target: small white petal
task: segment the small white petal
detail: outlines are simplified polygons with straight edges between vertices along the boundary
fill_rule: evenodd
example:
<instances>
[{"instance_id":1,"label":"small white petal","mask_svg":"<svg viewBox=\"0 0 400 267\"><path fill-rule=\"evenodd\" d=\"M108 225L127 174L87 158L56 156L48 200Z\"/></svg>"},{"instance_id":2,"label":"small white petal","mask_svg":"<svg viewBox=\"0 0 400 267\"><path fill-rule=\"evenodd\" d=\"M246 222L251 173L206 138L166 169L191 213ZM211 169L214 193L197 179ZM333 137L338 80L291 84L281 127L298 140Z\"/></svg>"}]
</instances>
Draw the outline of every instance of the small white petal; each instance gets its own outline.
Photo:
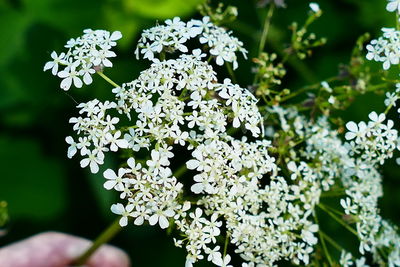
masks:
<instances>
[{"instance_id":1,"label":"small white petal","mask_svg":"<svg viewBox=\"0 0 400 267\"><path fill-rule=\"evenodd\" d=\"M134 222L135 225L142 225L144 221L144 218L143 217L139 217L135 219Z\"/></svg>"},{"instance_id":2,"label":"small white petal","mask_svg":"<svg viewBox=\"0 0 400 267\"><path fill-rule=\"evenodd\" d=\"M71 87L72 82L72 78L70 77L63 79L60 85L60 88L66 91Z\"/></svg>"},{"instance_id":3,"label":"small white petal","mask_svg":"<svg viewBox=\"0 0 400 267\"><path fill-rule=\"evenodd\" d=\"M116 179L117 177L117 176L113 170L111 169L107 169L107 170L103 172L103 176L107 179Z\"/></svg>"},{"instance_id":4,"label":"small white petal","mask_svg":"<svg viewBox=\"0 0 400 267\"><path fill-rule=\"evenodd\" d=\"M120 215L124 212L124 208L122 204L118 203L117 204L113 204L111 207L111 211L116 214L119 215Z\"/></svg>"},{"instance_id":5,"label":"small white petal","mask_svg":"<svg viewBox=\"0 0 400 267\"><path fill-rule=\"evenodd\" d=\"M115 31L111 34L110 39L114 41L121 39L119 38L122 38L122 33L119 31Z\"/></svg>"},{"instance_id":6,"label":"small white petal","mask_svg":"<svg viewBox=\"0 0 400 267\"><path fill-rule=\"evenodd\" d=\"M91 161L87 158L83 159L80 161L80 164L81 168L84 168L88 166L90 162Z\"/></svg>"},{"instance_id":7,"label":"small white petal","mask_svg":"<svg viewBox=\"0 0 400 267\"><path fill-rule=\"evenodd\" d=\"M90 164L90 169L92 173L97 173L99 171L99 167L97 163L93 161L91 161Z\"/></svg>"},{"instance_id":8,"label":"small white petal","mask_svg":"<svg viewBox=\"0 0 400 267\"><path fill-rule=\"evenodd\" d=\"M124 216L119 220L119 223L121 227L125 227L128 223L128 218Z\"/></svg>"},{"instance_id":9,"label":"small white petal","mask_svg":"<svg viewBox=\"0 0 400 267\"><path fill-rule=\"evenodd\" d=\"M103 186L104 186L105 189L110 190L113 188L114 188L114 186L118 183L114 180L109 180L111 181L106 181Z\"/></svg>"},{"instance_id":10,"label":"small white petal","mask_svg":"<svg viewBox=\"0 0 400 267\"><path fill-rule=\"evenodd\" d=\"M169 224L169 222L166 217L162 216L160 216L159 219L159 224L162 229L164 229L168 228Z\"/></svg>"},{"instance_id":11,"label":"small white petal","mask_svg":"<svg viewBox=\"0 0 400 267\"><path fill-rule=\"evenodd\" d=\"M200 162L198 160L192 159L193 160L189 160L186 164L187 168L193 170L197 168L198 167Z\"/></svg>"},{"instance_id":12,"label":"small white petal","mask_svg":"<svg viewBox=\"0 0 400 267\"><path fill-rule=\"evenodd\" d=\"M356 132L358 131L358 128L356 123L352 121L351 121L347 123L346 126L346 127L349 131Z\"/></svg>"},{"instance_id":13,"label":"small white petal","mask_svg":"<svg viewBox=\"0 0 400 267\"><path fill-rule=\"evenodd\" d=\"M149 219L149 224L151 225L155 225L158 221L158 216L157 214L153 214Z\"/></svg>"}]
</instances>

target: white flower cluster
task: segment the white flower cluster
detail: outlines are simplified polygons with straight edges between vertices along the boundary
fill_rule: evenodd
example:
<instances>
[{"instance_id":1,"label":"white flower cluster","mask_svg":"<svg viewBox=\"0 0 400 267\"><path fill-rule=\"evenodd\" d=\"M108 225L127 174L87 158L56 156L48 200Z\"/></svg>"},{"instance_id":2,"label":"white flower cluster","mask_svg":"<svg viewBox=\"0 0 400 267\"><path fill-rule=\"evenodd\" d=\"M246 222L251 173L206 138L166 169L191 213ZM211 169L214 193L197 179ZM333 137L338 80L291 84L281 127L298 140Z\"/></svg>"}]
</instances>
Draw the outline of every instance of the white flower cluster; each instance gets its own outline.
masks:
<instances>
[{"instance_id":1,"label":"white flower cluster","mask_svg":"<svg viewBox=\"0 0 400 267\"><path fill-rule=\"evenodd\" d=\"M364 255L367 251L372 254L374 262L383 265L387 263L391 266L400 266L400 237L397 232L397 228L388 223L379 215L378 200L382 195L381 176L376 168L376 160L353 153L351 147L346 143L342 143L336 132L331 130L326 117L322 117L315 123L310 123L305 117L301 116L294 110L287 110L279 108L274 108L275 112L279 115L282 125L287 132L292 131L305 142L305 147L301 149L294 149L290 151L292 161L287 164L293 180L306 179L309 175L303 171L311 168L318 180L324 191L334 185L343 187L347 196L339 201L348 219L356 222L355 232L360 240L359 252ZM350 266L354 263L358 266L368 266L365 261L365 256L355 260L350 253L342 253L341 264L345 266ZM379 127L384 120L383 116L379 117L376 113L371 113L369 127L374 128L374 132L379 132ZM319 203L319 194L314 194L315 202ZM353 132L346 134L348 138L354 139ZM294 161L299 161L298 165ZM376 125L377 121L381 122Z\"/></svg>"},{"instance_id":2,"label":"white flower cluster","mask_svg":"<svg viewBox=\"0 0 400 267\"><path fill-rule=\"evenodd\" d=\"M60 77L62 80L60 86L62 90L69 90L72 84L77 88L81 88L84 82L87 86L93 82L92 76L96 71L100 71L105 67L112 67L112 64L109 58L117 56L114 52L110 50L122 36L121 32L117 31L111 33L104 30L96 30L86 29L81 37L74 39L70 39L65 46L69 50L65 53L63 52L58 55L54 51L50 54L53 60L46 63L44 67L44 71L51 69L53 75ZM62 70L58 69L62 66Z\"/></svg>"},{"instance_id":3,"label":"white flower cluster","mask_svg":"<svg viewBox=\"0 0 400 267\"><path fill-rule=\"evenodd\" d=\"M117 191L121 200L110 208L113 213L120 215L120 226L126 226L130 221L137 226L146 223L166 229L173 226L180 231L180 237L173 240L177 246L187 250L186 266L191 267L195 262L204 259L218 266L232 267L231 256L234 251L244 260L242 267L273 266L284 259L296 264L310 264L318 239L316 235L319 229L316 207L326 209L320 198L330 190L339 190L344 196L336 204L343 209L343 225L360 239L359 252L363 255L370 253L374 262L379 264L387 261L390 266L400 266L400 240L397 229L379 215L378 200L382 195L381 176L376 168L392 155L398 144L398 132L393 127L393 121L387 120L385 114L369 113L370 122L348 122L345 138L348 142L343 143L336 132L331 129L326 116L310 121L293 108L267 107L265 117L279 126L268 128L269 136L274 137L274 143L265 139L251 141L245 135L238 139L229 135L227 129L241 127L253 139L264 135L263 118L257 107L257 99L247 90L227 79L219 82L215 71L208 61L213 57L219 66L229 61L237 69L237 52L246 53L242 43L223 28L212 24L208 16L200 20L192 20L186 23L176 17L143 32L135 52L138 56L153 61L149 68L141 72L137 79L112 89L116 100L102 102L97 99L78 105L80 115L70 119L77 137L67 136L68 158L80 153L83 158L80 162L82 168L89 167L92 173L97 173L104 162L106 152L123 150L126 161L116 170L108 169L103 172L105 189ZM68 53L52 54L52 60L43 68L62 78L61 88L68 90L72 84L76 87L92 83L92 74L112 65L110 58L116 55L111 50L121 36L120 32L84 30L84 35L67 43ZM400 62L400 32L393 29L384 29L384 36L367 46L369 59L382 62L385 69ZM341 258L342 266L366 266L366 257L355 259L350 253L343 251ZM186 42L196 38L209 55L209 59L199 48L189 52ZM396 106L399 90L392 94L388 93L384 104L389 107ZM399 0L391 0L387 9L396 10ZM165 53L180 53L173 59L165 59ZM315 12L319 12L319 7L314 2L309 7Z\"/></svg>"},{"instance_id":4,"label":"white flower cluster","mask_svg":"<svg viewBox=\"0 0 400 267\"><path fill-rule=\"evenodd\" d=\"M271 176L269 185L262 189L255 186L246 190L252 193L241 194L236 197L232 197L230 202L226 204L234 213L228 215L227 226L232 232L232 243L236 245L235 253L241 253L242 258L255 265L270 266L279 261L284 259L292 262L296 264L309 264L310 256L314 251L313 247L318 241L315 234L318 230L318 226L309 218L319 197L320 192L318 184L311 170L309 169L304 171L309 179L300 182L296 184L288 184L284 178L279 176ZM237 207L243 207L245 204L245 210L250 210L245 213ZM223 202L221 197L218 202ZM248 200L248 196L253 196Z\"/></svg>"},{"instance_id":5,"label":"white flower cluster","mask_svg":"<svg viewBox=\"0 0 400 267\"><path fill-rule=\"evenodd\" d=\"M116 203L111 208L112 212L121 216L120 226L128 225L128 218L132 219L134 224L140 225L147 221L151 225L157 224L163 229L169 227L172 220L186 238L175 242L180 246L184 245L188 252L187 263L191 264L207 255L207 259L219 266L227 266L231 256L222 253L216 243L222 231L222 222L220 218L228 219L233 224L239 224L239 212L251 207L254 214L261 209L263 200L259 198L257 205L250 200L258 195L260 181L264 175L275 170L274 159L269 156L267 150L270 145L269 141L258 141L250 144L246 139L236 140L226 134L226 129L229 124L237 128L242 125L255 137L260 136L262 119L257 107L257 100L249 91L234 84L228 79L219 84L211 66L202 60L203 54L198 50L194 50L193 55L185 54L176 59L155 62L135 80L113 89L117 102L102 102L95 100L80 105L82 117L71 118L70 122L74 124L74 130L80 135L76 143L71 136L66 138L69 145L68 156L72 158L79 150L81 155L86 156L81 162L82 167L90 166L92 172L97 172L104 159L104 152L125 149L131 156L122 167L117 170L107 169L103 174L106 180L104 188L118 191L122 200L127 200L128 204ZM171 160L175 157L174 146L186 147L186 151L191 151L193 158L186 162L187 168L199 171L193 178L190 190L201 198L194 207L188 202L182 202L183 185L173 173L171 167ZM132 126L118 128L114 127L121 120L111 115L113 109L135 121ZM150 158L143 162L137 162L135 155L143 149L150 151ZM231 205L229 198L238 198L242 205L233 210L225 205ZM244 235L231 224L227 230L230 236ZM213 201L212 197L225 203L209 206L208 202ZM240 244L246 244L245 240L240 240ZM267 221L267 217L259 217L263 220Z\"/></svg>"},{"instance_id":6,"label":"white flower cluster","mask_svg":"<svg viewBox=\"0 0 400 267\"><path fill-rule=\"evenodd\" d=\"M351 253L344 250L341 251L340 262L339 260L340 265L344 267L348 267L353 266L354 263L356 267L367 267L370 265L366 264L366 258L362 256L354 261L353 256Z\"/></svg>"},{"instance_id":7,"label":"white flower cluster","mask_svg":"<svg viewBox=\"0 0 400 267\"><path fill-rule=\"evenodd\" d=\"M141 53L144 58L153 61L157 61L154 55L163 52L171 53L177 51L183 53L187 53L188 49L185 43L189 40L198 37L200 44L206 45L209 50L210 55L214 57L217 65L223 65L225 61L233 63L233 70L238 67L236 52L241 52L245 58L247 51L243 47L243 43L235 37L231 36L231 32L210 22L210 17L205 17L201 20L191 20L187 23L183 22L177 17L165 21L165 25L158 25L152 28L145 30L142 34L135 52L138 59Z\"/></svg>"},{"instance_id":8,"label":"white flower cluster","mask_svg":"<svg viewBox=\"0 0 400 267\"><path fill-rule=\"evenodd\" d=\"M241 225L246 226L240 220L245 216L251 217L261 223L264 222L263 216L258 214L262 208L262 200L258 192L263 191L260 186L260 181L264 175L275 171L274 159L269 156L267 150L270 145L269 141L258 141L254 143L249 143L244 139L240 141L227 136L223 138L200 145L191 153L195 158L187 162L188 168L200 172L193 177L195 182L190 189L196 194L203 196L198 200L197 205L202 206L206 214L212 214L211 219L221 217L226 223L225 235L232 244L250 247L245 251L235 250L247 261L256 262L263 261L267 259L246 259L245 253L255 253L260 248L254 247L252 235L259 237L266 224L259 225L261 230L256 233L249 232L245 227L239 229L235 226ZM230 260L229 254L223 257L216 247L210 247L216 242L212 234L219 234L222 230L222 222L212 232L190 227L194 223L188 223L184 220L175 223L186 234L178 244L184 244L188 252L187 263L192 263L203 258L206 253L208 260L219 266L225 266ZM240 235L247 238L246 240L241 238L237 239Z\"/></svg>"},{"instance_id":9,"label":"white flower cluster","mask_svg":"<svg viewBox=\"0 0 400 267\"><path fill-rule=\"evenodd\" d=\"M106 170L103 175L107 180L104 185L107 190L114 189L121 193L119 198L129 200L126 206L120 203L112 205L111 211L118 215L122 215L120 222L120 226L126 226L128 222L128 218L134 218L133 224L137 225L141 225L147 220L151 226L158 224L163 230L169 226L169 219L184 207L179 204L177 197L182 193L183 184L179 183L172 173L169 167L169 161L174 155L170 150L172 147L165 146L151 151L151 158L146 163L147 167L135 162L134 157L127 160L127 168L120 168L117 173L110 169Z\"/></svg>"},{"instance_id":10,"label":"white flower cluster","mask_svg":"<svg viewBox=\"0 0 400 267\"><path fill-rule=\"evenodd\" d=\"M386 92L385 96L386 96L385 100L384 101L385 106L390 107L395 107L396 105L396 103L399 98L400 89L400 85L399 83L395 85L397 88L395 92L389 93L391 92ZM398 112L400 112L400 109L398 109Z\"/></svg>"},{"instance_id":11,"label":"white flower cluster","mask_svg":"<svg viewBox=\"0 0 400 267\"><path fill-rule=\"evenodd\" d=\"M373 60L377 62L383 62L383 70L388 70L391 65L398 65L400 62L400 32L393 28L382 28L383 36L373 40L366 47L368 51L366 58L369 60Z\"/></svg>"},{"instance_id":12,"label":"white flower cluster","mask_svg":"<svg viewBox=\"0 0 400 267\"><path fill-rule=\"evenodd\" d=\"M347 183L346 190L346 198L341 199L341 204L346 214L351 217L355 218L356 224L356 229L360 242L359 250L362 255L367 251L373 254L374 261L381 264L387 262L389 266L400 266L400 238L395 227L390 224L379 215L378 198L382 196L381 176L375 168L369 166L363 162L359 162L359 167L355 176L349 181L343 181ZM385 251L385 255L381 255L382 251Z\"/></svg>"},{"instance_id":13,"label":"white flower cluster","mask_svg":"<svg viewBox=\"0 0 400 267\"><path fill-rule=\"evenodd\" d=\"M162 229L169 226L167 218L173 216L174 222L186 237L186 248L188 252L188 264L202 258L204 253L209 255L208 259L218 265L228 259L210 245L215 246L216 238L220 233L221 224L215 221L222 214L206 208L204 216L203 211L199 206L194 212L188 212L190 205L178 203L177 199L182 189L181 183L176 184L176 177L171 177L170 163L168 159L174 157L170 142L184 146L188 145L188 150L194 149L193 158L186 162L188 169L195 169L203 173L194 176L191 190L197 194L232 194L233 190L230 181L237 186L248 183L247 173L252 179L261 178L263 173L271 171L274 165L272 159L268 156L266 142L249 145L245 140L237 141L226 135L227 120L231 120L234 127L238 127L242 124L255 136L259 136L261 118L256 105L256 99L246 90L234 85L227 79L220 85L210 65L202 61L200 53L196 50L194 55L181 55L178 59L152 63L150 68L142 72L138 79L113 90L116 95L119 111L131 117L136 113L137 120L135 126L131 127L125 137L133 151L150 147L156 141L155 148L151 153L152 159L146 162L147 168L143 166L137 167L136 173L130 172L126 174L135 178L125 179L124 185L113 188L128 194L121 194L122 199L128 197L129 203L136 203L134 207L142 211L142 217L137 221L138 215L129 204L125 207L119 204L113 208L114 212L135 218L134 223L141 224L147 219L151 225L156 223L155 214L162 214L158 221ZM261 143L265 147L263 154L256 149ZM119 177L108 169L104 175L112 173L111 178ZM241 179L234 177L235 172L242 172ZM183 245L183 241L176 241L176 245ZM165 153L159 152L157 148L163 148ZM162 207L158 212L155 207ZM210 219L205 216L213 214ZM160 198L167 193L168 197ZM125 225L126 219L121 224ZM231 167L228 173L227 167ZM134 194L128 192L139 192Z\"/></svg>"},{"instance_id":14,"label":"white flower cluster","mask_svg":"<svg viewBox=\"0 0 400 267\"><path fill-rule=\"evenodd\" d=\"M81 156L85 156L87 158L82 159L80 163L82 168L89 166L92 173L97 173L100 165L104 164L104 152L113 151L118 151L119 148L128 148L128 142L121 137L121 132L116 129L116 125L119 121L119 118L107 114L108 110L117 108L115 102L108 102L102 103L96 99L86 103L82 103L77 106L80 108L79 114L85 114L85 117L73 117L68 121L73 124L73 128L77 133L79 137L77 142L70 136L66 137L66 142L70 145L68 149L68 157L71 158L79 151Z\"/></svg>"},{"instance_id":15,"label":"white flower cluster","mask_svg":"<svg viewBox=\"0 0 400 267\"><path fill-rule=\"evenodd\" d=\"M242 125L256 137L260 135L262 119L257 106L257 100L248 90L231 83L230 79L225 79L223 84L218 83L213 69L207 62L201 61L202 55L199 50L195 50L193 55L181 55L178 59L174 59L153 63L150 68L142 72L138 79L113 90L116 95L119 111L129 116L132 110L139 114L139 128L147 125L151 128L163 121L170 121L171 124L165 132L149 129L151 134L158 135L161 140L170 133L174 136L188 136L188 132L182 133L179 126L186 122L189 129L196 127L203 132L205 138L215 138L218 134L225 133L228 117L232 122L233 127L237 128ZM151 100L154 95L159 95L159 101L155 106ZM188 107L190 112L184 112Z\"/></svg>"},{"instance_id":16,"label":"white flower cluster","mask_svg":"<svg viewBox=\"0 0 400 267\"><path fill-rule=\"evenodd\" d=\"M357 124L351 121L346 124L348 131L345 136L346 140L351 141L348 144L350 150L350 155L360 155L363 160L373 165L377 163L383 164L385 160L393 156L393 152L397 146L398 133L396 129L393 129L394 123L391 119L386 122L388 123L384 123L386 117L384 113L378 115L375 111L369 114L370 121L366 123L362 121Z\"/></svg>"},{"instance_id":17,"label":"white flower cluster","mask_svg":"<svg viewBox=\"0 0 400 267\"><path fill-rule=\"evenodd\" d=\"M314 175L308 175L307 179L294 185L290 185L281 177L277 175L277 169L273 158L269 156L268 149L271 143L265 140L252 143L232 139L227 136L227 141L215 141L209 144L198 146L191 154L196 158L187 162L188 169L196 169L200 173L193 177L196 182L191 189L195 194L204 194L197 204L204 206L205 213L221 216L226 223L226 234L231 244L235 245L237 253L247 262L242 266L269 266L278 261L284 259L290 260L298 264L303 263L308 264L310 256L317 241L314 233L318 231L318 226L308 219L315 204L315 199L319 199L320 191ZM197 252L202 249L202 240L188 238L186 248L189 252L188 259L191 263L204 257ZM230 257L222 258L215 249L203 248L205 253L209 255L207 259L212 261L219 267L223 260L229 262ZM262 180L271 172L269 185L262 186ZM312 172L308 168L305 172Z\"/></svg>"}]
</instances>

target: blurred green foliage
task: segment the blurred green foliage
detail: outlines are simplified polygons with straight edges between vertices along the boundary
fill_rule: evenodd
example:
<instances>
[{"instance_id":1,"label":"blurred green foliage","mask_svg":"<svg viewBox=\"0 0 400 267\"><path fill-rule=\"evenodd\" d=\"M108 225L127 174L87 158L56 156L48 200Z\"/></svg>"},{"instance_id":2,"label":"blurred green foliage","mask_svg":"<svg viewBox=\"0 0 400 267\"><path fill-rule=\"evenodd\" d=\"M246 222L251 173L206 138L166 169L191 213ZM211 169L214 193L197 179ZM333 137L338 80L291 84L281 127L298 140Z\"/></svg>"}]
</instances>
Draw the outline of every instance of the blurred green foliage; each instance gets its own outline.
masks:
<instances>
[{"instance_id":1,"label":"blurred green foliage","mask_svg":"<svg viewBox=\"0 0 400 267\"><path fill-rule=\"evenodd\" d=\"M3 201L0 201L0 227L2 227L7 223L9 219L7 207L7 202Z\"/></svg>"},{"instance_id":2,"label":"blurred green foliage","mask_svg":"<svg viewBox=\"0 0 400 267\"><path fill-rule=\"evenodd\" d=\"M196 14L196 6L203 0L68 0L0 0L0 124L0 164L2 172L0 179L0 200L7 201L11 220L8 225L9 234L0 238L0 245L9 243L41 231L58 230L94 239L114 218L109 209L117 196L103 189L103 179L101 174L93 175L79 168L79 159L67 160L64 138L72 132L67 120L76 114L74 101L59 89L59 80L41 70L53 50L60 51L69 38L79 36L84 28L120 30L124 37L119 43L114 68L107 72L117 82L131 81L148 63L135 61L133 54L135 43L141 30L167 18L178 16L187 19ZM285 87L296 88L337 75L339 64L345 64L349 62L352 49L358 37L368 31L374 36L379 36L380 27L393 26L394 18L385 11L385 1L377 0L362 1L354 0L318 0L324 14L311 28L317 35L328 39L327 45L314 51L314 55L304 62L296 61L289 62ZM133 260L133 266L182 266L185 259L184 251L174 247L171 239L162 231L154 227L141 227L129 226L112 242L128 251ZM224 2L238 7L239 19L228 25L249 49L249 58L256 56L263 18L266 14L266 8L257 9L254 0L233 0ZM290 38L289 26L293 21L304 22L309 1L286 0L288 8L277 10L272 20L271 30L266 47L266 51L279 53ZM397 206L400 201L398 173L391 164L385 170L385 194L381 207L384 216L399 224ZM366 95L356 101L344 116L353 120L365 120L370 110L381 110L383 98ZM99 78L89 88L75 89L68 93L79 102L94 98L106 99L111 94L109 86ZM251 74L251 61L242 60L238 75L239 82L244 86L250 84L253 78ZM114 166L118 165L118 158L105 161ZM3 214L0 209L0 220L5 218Z\"/></svg>"}]
</instances>

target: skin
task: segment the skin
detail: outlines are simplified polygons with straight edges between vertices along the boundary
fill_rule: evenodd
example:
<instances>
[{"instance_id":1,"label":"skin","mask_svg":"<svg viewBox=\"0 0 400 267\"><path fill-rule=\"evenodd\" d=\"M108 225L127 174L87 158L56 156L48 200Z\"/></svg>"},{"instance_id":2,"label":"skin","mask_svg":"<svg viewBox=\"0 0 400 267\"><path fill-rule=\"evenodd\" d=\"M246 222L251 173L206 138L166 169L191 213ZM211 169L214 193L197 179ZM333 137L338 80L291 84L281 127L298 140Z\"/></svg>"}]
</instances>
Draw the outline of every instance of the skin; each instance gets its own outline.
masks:
<instances>
[{"instance_id":1,"label":"skin","mask_svg":"<svg viewBox=\"0 0 400 267\"><path fill-rule=\"evenodd\" d=\"M5 267L61 267L72 266L69 264L90 246L91 241L78 237L56 232L45 232L7 246L0 248L0 266ZM126 253L115 247L108 245L103 245L94 253L85 266L90 267L130 267L130 261Z\"/></svg>"}]
</instances>

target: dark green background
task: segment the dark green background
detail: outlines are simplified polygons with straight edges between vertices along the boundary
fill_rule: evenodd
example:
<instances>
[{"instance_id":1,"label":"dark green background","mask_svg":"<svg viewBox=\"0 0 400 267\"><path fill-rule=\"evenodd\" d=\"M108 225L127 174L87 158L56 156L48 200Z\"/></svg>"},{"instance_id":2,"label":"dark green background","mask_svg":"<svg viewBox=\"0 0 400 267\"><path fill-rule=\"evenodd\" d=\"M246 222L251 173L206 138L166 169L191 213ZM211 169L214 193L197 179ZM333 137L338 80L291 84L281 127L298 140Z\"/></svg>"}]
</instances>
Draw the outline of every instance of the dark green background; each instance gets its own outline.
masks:
<instances>
[{"instance_id":1,"label":"dark green background","mask_svg":"<svg viewBox=\"0 0 400 267\"><path fill-rule=\"evenodd\" d=\"M187 19L197 15L196 6L201 0L53 0L0 0L0 184L0 200L8 201L11 220L7 226L8 234L0 239L0 246L40 232L51 230L61 231L93 239L114 219L108 208L118 197L102 188L103 180L101 174L93 175L79 167L79 159L67 160L65 136L73 134L67 119L77 114L74 102L59 87L59 79L42 70L52 51L62 51L64 43L70 38L79 36L84 28L115 30L120 30L124 36L117 49L118 58L113 60L115 68L105 71L114 80L121 83L133 80L141 70L148 66L148 62L139 62L134 58L133 51L141 30L153 26L158 21L177 16ZM318 1L325 14L311 29L319 36L328 37L328 45L316 50L314 55L298 68L290 66L285 86L295 89L308 83L322 80L337 74L339 64L348 62L351 50L358 36L366 32L378 37L382 26L393 26L395 15L385 12L385 1L379 0L323 0ZM172 239L157 227L142 227L128 226L112 243L125 249L130 255L134 266L183 266L186 252L173 246ZM227 1L239 7L239 20L229 26L245 43L250 52L249 57L255 57L265 9L256 9L250 0ZM266 48L270 52L282 48L289 36L287 25L293 21L304 22L308 8L308 1L287 0L288 8L278 10L273 17L270 35ZM385 197L380 203L383 215L399 224L398 205L400 201L398 171L391 162L385 169ZM371 110L383 111L383 97L363 96L352 105L349 112L345 113L347 119L364 121ZM79 89L73 89L67 92L80 103L96 97L103 100L111 96L109 85L97 76L92 86ZM249 62L243 62L237 73L239 82L242 86L248 85L252 79ZM114 167L118 165L118 158L109 158L107 165ZM393 117L398 124L397 115L393 113Z\"/></svg>"}]
</instances>

